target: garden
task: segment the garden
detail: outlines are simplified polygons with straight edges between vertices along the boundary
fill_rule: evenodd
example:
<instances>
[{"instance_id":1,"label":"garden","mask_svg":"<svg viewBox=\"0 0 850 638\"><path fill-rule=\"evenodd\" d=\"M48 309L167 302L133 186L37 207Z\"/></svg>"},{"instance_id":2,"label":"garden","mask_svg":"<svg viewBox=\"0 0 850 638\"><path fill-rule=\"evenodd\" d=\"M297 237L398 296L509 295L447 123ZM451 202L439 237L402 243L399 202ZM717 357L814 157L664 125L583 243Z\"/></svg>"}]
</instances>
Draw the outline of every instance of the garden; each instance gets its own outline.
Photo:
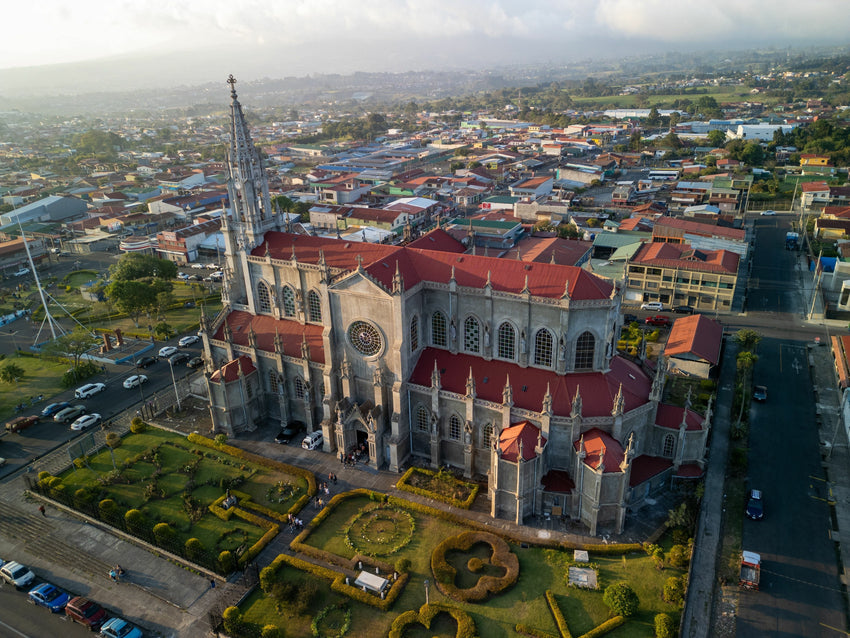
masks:
<instances>
[{"instance_id":1,"label":"garden","mask_svg":"<svg viewBox=\"0 0 850 638\"><path fill-rule=\"evenodd\" d=\"M368 490L355 490L335 496L291 544L294 556L282 555L260 573L260 586L239 607L226 610L224 628L231 635L392 637L472 636L503 637L521 635L545 637L582 636L644 637L673 635L683 604L690 544L683 531L666 534L658 544L590 546L590 561L580 565L597 571L599 589L589 590L569 585L569 567L576 564L572 547L531 545L506 538L448 512ZM387 589L377 593L353 586L352 580L362 571L386 579ZM375 607L389 613L375 614Z\"/></svg>"},{"instance_id":2,"label":"garden","mask_svg":"<svg viewBox=\"0 0 850 638\"><path fill-rule=\"evenodd\" d=\"M214 441L193 433L188 437L151 427L136 419L131 433L124 437L109 432L105 448L93 454L77 457L73 466L58 476L40 473L37 488L45 495L205 567L225 574L253 559L277 533L289 514L298 512L316 491L315 480L310 472L251 454L227 445L222 435Z\"/></svg>"}]
</instances>

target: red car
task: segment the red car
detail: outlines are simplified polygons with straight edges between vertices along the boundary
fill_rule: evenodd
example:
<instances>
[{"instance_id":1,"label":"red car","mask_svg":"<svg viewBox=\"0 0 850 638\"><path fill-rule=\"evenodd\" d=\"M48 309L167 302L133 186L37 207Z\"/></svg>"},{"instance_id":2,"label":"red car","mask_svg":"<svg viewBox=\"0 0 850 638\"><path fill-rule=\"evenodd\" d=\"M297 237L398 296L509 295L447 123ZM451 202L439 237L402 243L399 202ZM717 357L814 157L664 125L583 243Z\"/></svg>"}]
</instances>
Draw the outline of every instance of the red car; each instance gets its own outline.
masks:
<instances>
[{"instance_id":1,"label":"red car","mask_svg":"<svg viewBox=\"0 0 850 638\"><path fill-rule=\"evenodd\" d=\"M6 423L5 428L8 432L15 433L19 432L39 422L40 418L38 415L32 415L30 416L23 416L17 417Z\"/></svg>"},{"instance_id":2,"label":"red car","mask_svg":"<svg viewBox=\"0 0 850 638\"><path fill-rule=\"evenodd\" d=\"M666 316L662 315L656 315L645 318L645 324L653 326L668 326L671 322L670 318Z\"/></svg>"},{"instance_id":3,"label":"red car","mask_svg":"<svg viewBox=\"0 0 850 638\"><path fill-rule=\"evenodd\" d=\"M73 621L87 626L90 630L95 631L99 630L106 620L107 615L104 609L96 603L84 597L74 597L66 605L65 610L66 616Z\"/></svg>"}]
</instances>

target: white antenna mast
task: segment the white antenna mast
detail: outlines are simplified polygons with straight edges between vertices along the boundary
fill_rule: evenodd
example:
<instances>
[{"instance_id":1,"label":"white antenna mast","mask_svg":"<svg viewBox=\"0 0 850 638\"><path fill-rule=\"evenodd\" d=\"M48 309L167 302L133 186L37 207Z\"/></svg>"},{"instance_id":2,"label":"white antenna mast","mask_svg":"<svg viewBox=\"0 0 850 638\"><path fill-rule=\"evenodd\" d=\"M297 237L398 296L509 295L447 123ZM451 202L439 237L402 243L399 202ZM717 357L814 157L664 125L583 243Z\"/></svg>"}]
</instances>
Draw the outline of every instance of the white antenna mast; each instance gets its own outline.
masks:
<instances>
[{"instance_id":1,"label":"white antenna mast","mask_svg":"<svg viewBox=\"0 0 850 638\"><path fill-rule=\"evenodd\" d=\"M34 277L37 288L45 314L45 317L39 330L36 336L36 343L46 321L47 322L54 340L57 338L57 329L60 334L65 334L61 327L52 316L46 301L44 292L41 285L37 270L36 270L21 223L19 215L17 220L26 252L29 264Z\"/></svg>"}]
</instances>

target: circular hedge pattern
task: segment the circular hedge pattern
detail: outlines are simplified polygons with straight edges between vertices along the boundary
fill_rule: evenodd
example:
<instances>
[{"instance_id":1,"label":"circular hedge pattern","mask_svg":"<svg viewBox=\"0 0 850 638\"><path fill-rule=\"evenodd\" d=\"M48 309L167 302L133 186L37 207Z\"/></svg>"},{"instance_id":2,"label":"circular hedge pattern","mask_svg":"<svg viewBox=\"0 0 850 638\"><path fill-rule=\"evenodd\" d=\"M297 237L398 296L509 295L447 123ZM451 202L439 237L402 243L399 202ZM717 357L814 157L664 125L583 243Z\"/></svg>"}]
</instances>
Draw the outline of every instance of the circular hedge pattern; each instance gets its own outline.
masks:
<instances>
[{"instance_id":1,"label":"circular hedge pattern","mask_svg":"<svg viewBox=\"0 0 850 638\"><path fill-rule=\"evenodd\" d=\"M373 556L387 556L400 550L411 541L415 528L415 523L411 514L405 510L396 507L376 506L360 511L346 528L345 533L346 542L352 549L361 554Z\"/></svg>"},{"instance_id":2,"label":"circular hedge pattern","mask_svg":"<svg viewBox=\"0 0 850 638\"><path fill-rule=\"evenodd\" d=\"M519 558L513 553L505 540L491 533L480 531L468 531L445 539L432 551L431 566L437 588L446 596L460 602L480 602L506 590L515 583L519 575ZM482 542L490 545L493 551L490 560L491 564L505 569L505 573L499 577L482 575L474 587L468 588L458 588L455 582L456 570L446 559L447 552L454 550L466 552L474 545Z\"/></svg>"},{"instance_id":3,"label":"circular hedge pattern","mask_svg":"<svg viewBox=\"0 0 850 638\"><path fill-rule=\"evenodd\" d=\"M351 611L347 604L343 603L338 603L326 607L317 614L311 623L311 632L313 636L327 638L341 638L348 633L351 623Z\"/></svg>"}]
</instances>

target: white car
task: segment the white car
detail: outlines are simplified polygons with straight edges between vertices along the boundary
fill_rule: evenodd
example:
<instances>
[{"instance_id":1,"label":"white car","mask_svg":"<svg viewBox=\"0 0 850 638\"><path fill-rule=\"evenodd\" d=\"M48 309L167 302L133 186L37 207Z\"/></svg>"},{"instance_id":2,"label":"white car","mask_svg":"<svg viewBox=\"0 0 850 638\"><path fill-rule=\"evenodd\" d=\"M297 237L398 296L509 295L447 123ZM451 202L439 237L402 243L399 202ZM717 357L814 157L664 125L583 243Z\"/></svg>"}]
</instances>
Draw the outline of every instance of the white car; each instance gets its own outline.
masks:
<instances>
[{"instance_id":1,"label":"white car","mask_svg":"<svg viewBox=\"0 0 850 638\"><path fill-rule=\"evenodd\" d=\"M210 280L211 281L220 281L222 280L224 275L223 271L219 270L212 272L206 279Z\"/></svg>"},{"instance_id":2,"label":"white car","mask_svg":"<svg viewBox=\"0 0 850 638\"><path fill-rule=\"evenodd\" d=\"M101 415L97 413L92 413L80 417L72 423L71 428L72 431L81 431L101 422Z\"/></svg>"},{"instance_id":3,"label":"white car","mask_svg":"<svg viewBox=\"0 0 850 638\"><path fill-rule=\"evenodd\" d=\"M189 276L189 275L183 272L178 272L178 273L176 277L180 280L188 280Z\"/></svg>"},{"instance_id":4,"label":"white car","mask_svg":"<svg viewBox=\"0 0 850 638\"><path fill-rule=\"evenodd\" d=\"M106 389L105 383L92 383L91 384L87 384L75 390L75 398L82 399L90 397Z\"/></svg>"},{"instance_id":5,"label":"white car","mask_svg":"<svg viewBox=\"0 0 850 638\"><path fill-rule=\"evenodd\" d=\"M650 302L646 302L641 304L640 309L642 310L657 311L662 311L664 308L662 303L657 301Z\"/></svg>"},{"instance_id":6,"label":"white car","mask_svg":"<svg viewBox=\"0 0 850 638\"><path fill-rule=\"evenodd\" d=\"M24 267L12 274L17 277L28 275L27 274L30 272L29 269Z\"/></svg>"},{"instance_id":7,"label":"white car","mask_svg":"<svg viewBox=\"0 0 850 638\"><path fill-rule=\"evenodd\" d=\"M147 381L148 379L146 375L132 375L126 379L123 383L123 388L130 389L139 386Z\"/></svg>"},{"instance_id":8,"label":"white car","mask_svg":"<svg viewBox=\"0 0 850 638\"><path fill-rule=\"evenodd\" d=\"M776 214L774 210L765 210L760 213L761 216L775 216Z\"/></svg>"},{"instance_id":9,"label":"white car","mask_svg":"<svg viewBox=\"0 0 850 638\"><path fill-rule=\"evenodd\" d=\"M34 573L24 565L11 560L0 568L0 576L7 583L15 586L16 588L21 589L31 584L35 579Z\"/></svg>"},{"instance_id":10,"label":"white car","mask_svg":"<svg viewBox=\"0 0 850 638\"><path fill-rule=\"evenodd\" d=\"M186 347L196 343L199 341L199 337L195 335L190 335L182 337L178 342L179 347Z\"/></svg>"},{"instance_id":11,"label":"white car","mask_svg":"<svg viewBox=\"0 0 850 638\"><path fill-rule=\"evenodd\" d=\"M207 265L202 263L194 263L189 266L193 269L203 269L207 268Z\"/></svg>"},{"instance_id":12,"label":"white car","mask_svg":"<svg viewBox=\"0 0 850 638\"><path fill-rule=\"evenodd\" d=\"M178 351L178 348L174 346L165 346L160 349L158 354L160 358L165 358L169 357Z\"/></svg>"}]
</instances>

